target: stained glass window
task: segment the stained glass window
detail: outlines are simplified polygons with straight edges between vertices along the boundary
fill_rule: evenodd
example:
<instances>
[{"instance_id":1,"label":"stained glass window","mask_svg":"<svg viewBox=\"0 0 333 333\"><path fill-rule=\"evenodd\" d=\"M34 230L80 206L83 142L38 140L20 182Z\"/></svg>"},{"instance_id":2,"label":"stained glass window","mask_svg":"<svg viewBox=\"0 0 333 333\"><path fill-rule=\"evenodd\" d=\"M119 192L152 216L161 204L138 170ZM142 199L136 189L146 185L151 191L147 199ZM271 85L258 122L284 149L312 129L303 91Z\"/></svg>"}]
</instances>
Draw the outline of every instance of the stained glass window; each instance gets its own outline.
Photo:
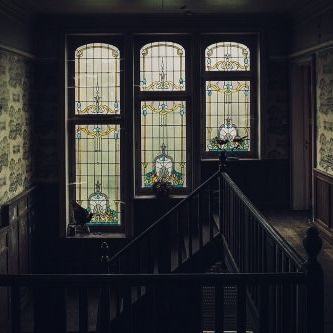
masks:
<instances>
[{"instance_id":1,"label":"stained glass window","mask_svg":"<svg viewBox=\"0 0 333 333\"><path fill-rule=\"evenodd\" d=\"M208 46L205 51L205 65L206 71L250 71L250 51L248 47L240 43L232 42L220 42Z\"/></svg>"},{"instance_id":2,"label":"stained glass window","mask_svg":"<svg viewBox=\"0 0 333 333\"><path fill-rule=\"evenodd\" d=\"M221 143L224 150L231 150L246 151L250 150L250 81L206 81L206 151L217 151L221 150Z\"/></svg>"},{"instance_id":3,"label":"stained glass window","mask_svg":"<svg viewBox=\"0 0 333 333\"><path fill-rule=\"evenodd\" d=\"M74 146L75 164L73 168L74 180L74 191L71 191L72 199L93 214L90 224L95 226L120 225L121 219L120 166L121 162L120 141L120 124L113 121L120 115L120 52L116 46L103 43L91 43L78 47L74 52L75 65L73 66L75 87L75 99L71 105L75 116L71 120L74 129L72 146Z\"/></svg>"},{"instance_id":4,"label":"stained glass window","mask_svg":"<svg viewBox=\"0 0 333 333\"><path fill-rule=\"evenodd\" d=\"M117 47L108 44L98 43L92 43L79 47L75 52L75 114L118 114L120 109L119 101L120 91L120 62L119 51Z\"/></svg>"},{"instance_id":5,"label":"stained glass window","mask_svg":"<svg viewBox=\"0 0 333 333\"><path fill-rule=\"evenodd\" d=\"M142 47L140 51L140 91L185 91L185 50L181 45L171 42L152 42Z\"/></svg>"},{"instance_id":6,"label":"stained glass window","mask_svg":"<svg viewBox=\"0 0 333 333\"><path fill-rule=\"evenodd\" d=\"M104 125L98 124L96 125L75 125L75 132L76 175L76 200L84 207L94 214L91 223L94 224L120 224L120 138L120 129L119 125Z\"/></svg>"},{"instance_id":7,"label":"stained glass window","mask_svg":"<svg viewBox=\"0 0 333 333\"><path fill-rule=\"evenodd\" d=\"M245 44L233 41L219 41L209 45L205 49L205 115L204 135L205 139L205 152L210 156L208 153L218 152L222 150L238 152L245 154L253 151L253 137L254 133L252 105L251 104L254 85L255 74L253 68L253 54L251 55L249 47ZM249 63L252 58L252 65Z\"/></svg>"},{"instance_id":8,"label":"stained glass window","mask_svg":"<svg viewBox=\"0 0 333 333\"><path fill-rule=\"evenodd\" d=\"M171 183L174 188L181 188L186 187L186 103L183 101L141 101L141 168L142 186L146 188L152 187L153 184L161 178Z\"/></svg>"}]
</instances>

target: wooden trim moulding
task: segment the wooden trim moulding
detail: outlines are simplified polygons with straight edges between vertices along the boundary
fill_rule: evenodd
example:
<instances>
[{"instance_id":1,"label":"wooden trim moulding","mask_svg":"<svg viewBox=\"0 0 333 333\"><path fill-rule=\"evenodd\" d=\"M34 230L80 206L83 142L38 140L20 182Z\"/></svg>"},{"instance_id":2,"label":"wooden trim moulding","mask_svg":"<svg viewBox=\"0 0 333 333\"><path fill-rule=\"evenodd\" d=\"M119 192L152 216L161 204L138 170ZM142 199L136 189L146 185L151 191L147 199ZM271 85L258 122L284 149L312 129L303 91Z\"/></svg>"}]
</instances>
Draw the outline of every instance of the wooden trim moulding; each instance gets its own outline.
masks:
<instances>
[{"instance_id":1,"label":"wooden trim moulding","mask_svg":"<svg viewBox=\"0 0 333 333\"><path fill-rule=\"evenodd\" d=\"M332 185L333 185L333 176L323 171L316 168L314 168L314 175L319 179L323 181Z\"/></svg>"},{"instance_id":2,"label":"wooden trim moulding","mask_svg":"<svg viewBox=\"0 0 333 333\"><path fill-rule=\"evenodd\" d=\"M10 223L10 215L9 217L10 210L10 206L16 204L14 205L18 205L21 199L28 196L32 191L36 189L36 185L22 192L0 206L0 228L8 226ZM18 212L16 212L16 217L19 217ZM28 208L24 211L24 212L28 212Z\"/></svg>"},{"instance_id":3,"label":"wooden trim moulding","mask_svg":"<svg viewBox=\"0 0 333 333\"><path fill-rule=\"evenodd\" d=\"M23 51L3 44L0 44L0 49L1 51L10 52L15 54L21 56L34 60L38 58L34 55L28 52Z\"/></svg>"}]
</instances>

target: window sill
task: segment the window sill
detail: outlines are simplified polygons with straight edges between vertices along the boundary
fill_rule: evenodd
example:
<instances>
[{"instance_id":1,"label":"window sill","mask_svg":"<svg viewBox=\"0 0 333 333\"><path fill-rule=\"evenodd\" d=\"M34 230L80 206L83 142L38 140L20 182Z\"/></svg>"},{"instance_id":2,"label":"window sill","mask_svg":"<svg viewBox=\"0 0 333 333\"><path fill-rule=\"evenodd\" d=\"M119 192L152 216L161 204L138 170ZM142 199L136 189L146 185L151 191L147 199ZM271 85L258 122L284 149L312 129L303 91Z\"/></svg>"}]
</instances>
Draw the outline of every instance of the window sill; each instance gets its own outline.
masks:
<instances>
[{"instance_id":1,"label":"window sill","mask_svg":"<svg viewBox=\"0 0 333 333\"><path fill-rule=\"evenodd\" d=\"M76 235L72 236L65 236L66 239L125 239L127 238L125 233L97 232L92 232L88 233L77 233Z\"/></svg>"},{"instance_id":2,"label":"window sill","mask_svg":"<svg viewBox=\"0 0 333 333\"><path fill-rule=\"evenodd\" d=\"M227 163L237 161L257 161L262 159L255 157L232 157L226 161ZM219 162L219 159L217 158L201 158L201 162Z\"/></svg>"},{"instance_id":3,"label":"window sill","mask_svg":"<svg viewBox=\"0 0 333 333\"><path fill-rule=\"evenodd\" d=\"M171 195L164 197L158 197L154 195L140 194L135 195L134 198L136 200L145 200L150 199L160 200L177 199L182 199L186 198L189 193L187 194L179 194Z\"/></svg>"}]
</instances>

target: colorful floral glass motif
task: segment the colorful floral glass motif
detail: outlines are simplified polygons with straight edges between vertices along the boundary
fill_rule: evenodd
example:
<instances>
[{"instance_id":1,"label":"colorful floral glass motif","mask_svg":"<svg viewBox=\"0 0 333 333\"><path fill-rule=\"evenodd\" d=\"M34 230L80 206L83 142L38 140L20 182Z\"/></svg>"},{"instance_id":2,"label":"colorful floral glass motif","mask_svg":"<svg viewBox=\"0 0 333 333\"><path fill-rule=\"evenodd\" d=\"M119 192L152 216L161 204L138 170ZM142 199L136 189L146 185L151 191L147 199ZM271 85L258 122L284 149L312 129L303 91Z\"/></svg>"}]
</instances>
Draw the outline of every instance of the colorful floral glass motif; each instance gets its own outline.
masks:
<instances>
[{"instance_id":1,"label":"colorful floral glass motif","mask_svg":"<svg viewBox=\"0 0 333 333\"><path fill-rule=\"evenodd\" d=\"M140 51L140 91L185 91L185 50L180 44L169 42L153 42L142 47Z\"/></svg>"},{"instance_id":2,"label":"colorful floral glass motif","mask_svg":"<svg viewBox=\"0 0 333 333\"><path fill-rule=\"evenodd\" d=\"M250 151L250 81L206 81L206 151L219 151L221 150Z\"/></svg>"},{"instance_id":3,"label":"colorful floral glass motif","mask_svg":"<svg viewBox=\"0 0 333 333\"><path fill-rule=\"evenodd\" d=\"M90 212L94 213L92 220L90 222L91 225L110 225L120 224L121 215L120 208L120 125L104 125L99 124L95 125L75 125L75 147L76 169L76 189L75 197L79 204Z\"/></svg>"},{"instance_id":4,"label":"colorful floral glass motif","mask_svg":"<svg viewBox=\"0 0 333 333\"><path fill-rule=\"evenodd\" d=\"M248 47L242 44L234 42L220 42L208 46L205 51L205 71L250 71L250 52Z\"/></svg>"},{"instance_id":5,"label":"colorful floral glass motif","mask_svg":"<svg viewBox=\"0 0 333 333\"><path fill-rule=\"evenodd\" d=\"M143 101L141 104L141 159L142 181L142 187L148 188L153 186L154 183L162 179L165 181L170 182L173 187L178 188L186 187L186 111L185 102L181 101Z\"/></svg>"},{"instance_id":6,"label":"colorful floral glass motif","mask_svg":"<svg viewBox=\"0 0 333 333\"><path fill-rule=\"evenodd\" d=\"M120 93L120 54L118 48L112 45L100 43L91 43L79 47L75 52L75 113L80 115L89 114L120 114L120 109L119 97Z\"/></svg>"}]
</instances>

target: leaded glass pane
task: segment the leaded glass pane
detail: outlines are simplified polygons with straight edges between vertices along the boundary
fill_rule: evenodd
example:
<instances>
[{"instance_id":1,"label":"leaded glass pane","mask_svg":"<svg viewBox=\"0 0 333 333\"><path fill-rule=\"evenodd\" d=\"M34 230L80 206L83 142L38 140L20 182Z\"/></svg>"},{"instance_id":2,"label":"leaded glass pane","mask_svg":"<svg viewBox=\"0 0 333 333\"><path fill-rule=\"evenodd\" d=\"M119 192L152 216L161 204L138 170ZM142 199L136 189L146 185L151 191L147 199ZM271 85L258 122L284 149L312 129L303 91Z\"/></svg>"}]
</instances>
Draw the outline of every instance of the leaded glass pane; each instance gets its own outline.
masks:
<instances>
[{"instance_id":1,"label":"leaded glass pane","mask_svg":"<svg viewBox=\"0 0 333 333\"><path fill-rule=\"evenodd\" d=\"M120 56L118 48L112 45L100 43L92 43L79 47L75 52L75 114L119 114L120 110L120 102L119 98L120 94Z\"/></svg>"},{"instance_id":2,"label":"leaded glass pane","mask_svg":"<svg viewBox=\"0 0 333 333\"><path fill-rule=\"evenodd\" d=\"M120 220L121 216L120 211L120 125L103 125L99 124L93 125L88 125L75 125L75 132L76 186L75 198L81 206L94 214L90 223L94 225L109 225L120 224Z\"/></svg>"},{"instance_id":3,"label":"leaded glass pane","mask_svg":"<svg viewBox=\"0 0 333 333\"><path fill-rule=\"evenodd\" d=\"M222 150L250 151L250 81L206 81L206 151L218 151Z\"/></svg>"},{"instance_id":4,"label":"leaded glass pane","mask_svg":"<svg viewBox=\"0 0 333 333\"><path fill-rule=\"evenodd\" d=\"M181 188L186 187L186 105L184 101L143 101L141 104L141 171L142 187L149 188L157 181L162 179L168 181L175 188Z\"/></svg>"},{"instance_id":5,"label":"leaded glass pane","mask_svg":"<svg viewBox=\"0 0 333 333\"><path fill-rule=\"evenodd\" d=\"M155 42L144 45L140 51L140 91L185 91L185 50L180 44L169 42Z\"/></svg>"},{"instance_id":6,"label":"leaded glass pane","mask_svg":"<svg viewBox=\"0 0 333 333\"><path fill-rule=\"evenodd\" d=\"M250 71L250 51L248 47L243 44L238 43L234 42L220 42L208 46L205 51L205 67L206 71Z\"/></svg>"}]
</instances>

